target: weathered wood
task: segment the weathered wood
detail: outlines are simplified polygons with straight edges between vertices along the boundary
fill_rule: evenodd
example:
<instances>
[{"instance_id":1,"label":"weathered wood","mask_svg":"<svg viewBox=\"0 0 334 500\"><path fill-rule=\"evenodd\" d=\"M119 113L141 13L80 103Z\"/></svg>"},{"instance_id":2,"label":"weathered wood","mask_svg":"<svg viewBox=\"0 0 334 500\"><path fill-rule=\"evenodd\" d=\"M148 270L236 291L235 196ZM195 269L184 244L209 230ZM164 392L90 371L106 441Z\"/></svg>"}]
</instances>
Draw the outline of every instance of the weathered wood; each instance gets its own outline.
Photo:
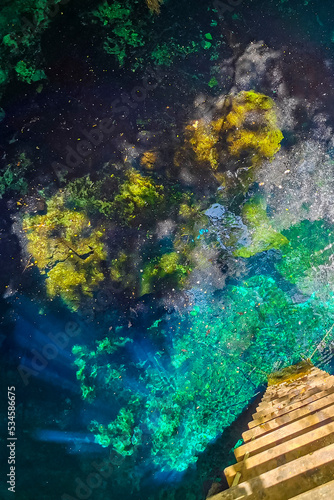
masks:
<instances>
[{"instance_id":1,"label":"weathered wood","mask_svg":"<svg viewBox=\"0 0 334 500\"><path fill-rule=\"evenodd\" d=\"M308 362L303 362L293 367L287 368L269 377L270 384L249 426L249 430L243 433L244 444L235 449L236 464L226 468L224 472L230 487L228 490L208 496L209 500L289 500L321 500L334 498L334 413L334 376L316 368Z\"/></svg>"}]
</instances>

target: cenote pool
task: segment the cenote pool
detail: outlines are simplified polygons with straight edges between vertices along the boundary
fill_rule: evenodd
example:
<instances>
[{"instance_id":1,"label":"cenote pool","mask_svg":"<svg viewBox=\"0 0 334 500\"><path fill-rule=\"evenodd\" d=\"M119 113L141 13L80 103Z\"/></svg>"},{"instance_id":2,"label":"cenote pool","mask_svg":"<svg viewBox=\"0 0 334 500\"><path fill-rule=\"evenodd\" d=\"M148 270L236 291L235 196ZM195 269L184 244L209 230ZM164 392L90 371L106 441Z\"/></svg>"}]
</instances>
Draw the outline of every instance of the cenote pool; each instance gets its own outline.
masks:
<instances>
[{"instance_id":1,"label":"cenote pool","mask_svg":"<svg viewBox=\"0 0 334 500\"><path fill-rule=\"evenodd\" d=\"M323 370L334 373L334 61L333 5L328 1L254 1L94 0L16 0L0 3L1 46L0 51L0 248L1 262L0 339L2 394L1 415L4 426L0 448L6 464L1 472L0 498L6 500L15 492L17 500L204 500L213 483L220 490L228 488L222 470L234 461L233 453L272 372L307 359ZM11 460L6 442L15 438L15 452Z\"/></svg>"}]
</instances>

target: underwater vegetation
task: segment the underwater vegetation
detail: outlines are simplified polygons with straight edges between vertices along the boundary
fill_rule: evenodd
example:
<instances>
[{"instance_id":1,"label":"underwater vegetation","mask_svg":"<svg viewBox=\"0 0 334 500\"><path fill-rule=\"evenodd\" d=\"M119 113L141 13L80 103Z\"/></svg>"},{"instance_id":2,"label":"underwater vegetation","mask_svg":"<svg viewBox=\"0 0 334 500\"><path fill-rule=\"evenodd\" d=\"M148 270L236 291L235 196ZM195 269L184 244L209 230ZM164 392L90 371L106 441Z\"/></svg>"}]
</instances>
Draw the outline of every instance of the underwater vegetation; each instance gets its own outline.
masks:
<instances>
[{"instance_id":1,"label":"underwater vegetation","mask_svg":"<svg viewBox=\"0 0 334 500\"><path fill-rule=\"evenodd\" d=\"M40 80L46 78L46 76L43 70L37 70L35 66L27 64L25 61L19 61L15 67L15 70L19 79L28 83L35 82Z\"/></svg>"},{"instance_id":2,"label":"underwater vegetation","mask_svg":"<svg viewBox=\"0 0 334 500\"><path fill-rule=\"evenodd\" d=\"M95 346L88 350L86 346L82 346L78 345L74 346L72 350L76 357L75 364L77 368L76 378L80 381L81 387L82 398L90 401L94 400L101 384L99 376L98 380L96 375L100 375L103 367L104 379L104 383L108 388L108 390L115 391L122 394L123 388L122 376L125 372L125 367L117 363L117 358L105 366L101 366L101 358L104 360L106 355L112 356L121 347L132 341L130 338L117 336L117 339L110 339L106 337L99 341L95 341Z\"/></svg>"},{"instance_id":3,"label":"underwater vegetation","mask_svg":"<svg viewBox=\"0 0 334 500\"><path fill-rule=\"evenodd\" d=\"M182 196L175 190L168 189L168 205L166 203L164 186L156 183L151 177L143 175L133 168L124 169L117 177L108 166L99 179L93 180L87 175L69 182L66 187L48 200L46 214L38 215L24 215L22 222L22 227L27 243L28 267L35 265L46 277L46 288L49 298L60 297L71 310L78 310L83 296L92 297L104 280L106 287L111 280L118 291L127 290L131 295L140 296L164 288L182 287L190 270L189 259L185 253L185 247L179 247L174 251L161 250L157 242L155 254L151 248L151 256L142 262L143 270L138 270L142 258L135 249L138 243L143 237L150 247L154 232L151 223L165 217L167 209L169 214L179 206ZM121 228L126 238L112 242L112 249L107 250L106 231L116 231ZM191 213L187 217L191 221ZM146 253L144 245L142 251Z\"/></svg>"},{"instance_id":4,"label":"underwater vegetation","mask_svg":"<svg viewBox=\"0 0 334 500\"><path fill-rule=\"evenodd\" d=\"M128 223L129 223L142 214L146 210L159 206L163 198L163 186L155 184L153 180L148 177L144 177L138 172L131 168L127 173L125 182L120 186L119 193L115 196L114 201L115 210L119 213L121 218Z\"/></svg>"},{"instance_id":5,"label":"underwater vegetation","mask_svg":"<svg viewBox=\"0 0 334 500\"><path fill-rule=\"evenodd\" d=\"M117 1L110 3L110 4L106 1L101 3L96 10L92 11L92 15L104 26L108 26L111 37L107 35L104 44L104 50L109 54L116 56L120 65L122 66L129 50L144 45L145 43L141 34L140 35L141 27L133 19L133 13L130 2L121 3Z\"/></svg>"},{"instance_id":6,"label":"underwater vegetation","mask_svg":"<svg viewBox=\"0 0 334 500\"><path fill-rule=\"evenodd\" d=\"M32 162L27 158L25 153L20 153L16 158L15 162L8 164L5 168L0 171L0 200L7 192L12 191L24 195L28 190L28 183L26 178L26 174L30 172L31 168Z\"/></svg>"},{"instance_id":7,"label":"underwater vegetation","mask_svg":"<svg viewBox=\"0 0 334 500\"><path fill-rule=\"evenodd\" d=\"M328 262L333 239L331 226L323 221L305 221L281 233L274 229L265 200L262 195L254 195L244 203L239 217L221 205L213 205L223 215L210 226L205 211L208 203L186 191L174 197L176 227L169 241L170 251L153 252L154 245L141 263L140 282L135 286L128 270L133 264L131 255L122 249L113 260L110 272L114 281L127 281L137 288L139 297L163 290L186 288L191 301L185 311L172 313L167 319L163 317L152 323L145 333L164 345L144 359L132 353L129 362L117 362L120 350L127 351L132 339L121 327L93 346L75 346L73 352L83 398L89 403L107 400L117 393L117 409L109 412L110 417L92 419L89 428L98 443L129 459L135 471L137 457L143 454L160 471L182 471L197 461L198 456L221 431L230 425L254 394L257 387L266 381L266 376L278 367L295 363L310 354L334 319L334 293L329 293L324 301L313 293L296 302L296 289L287 289L286 280L295 285L311 268ZM223 261L231 253L235 259L255 257L265 253L280 274L282 280L263 274L249 277L240 275L237 284L226 283L219 292L211 295L199 285L190 287L189 280L194 269L198 271L207 260L213 247ZM155 206L164 191L168 201L169 187L156 186L151 179L129 168L118 183L114 194L124 227L131 227L131 217L149 205ZM150 151L142 156L142 166L152 171L160 156ZM232 231L244 232L246 228L250 237L247 244L238 245ZM214 245L213 236L217 231L217 242L230 223L230 236L226 233L226 244L220 248ZM312 236L320 233L316 246L312 245ZM219 195L215 200L223 201L225 195ZM207 210L213 220L216 212Z\"/></svg>"},{"instance_id":8,"label":"underwater vegetation","mask_svg":"<svg viewBox=\"0 0 334 500\"><path fill-rule=\"evenodd\" d=\"M43 68L43 58L41 46L41 38L44 32L49 26L53 18L66 3L66 0L54 0L52 6L49 0L28 1L24 0L14 0L6 3L0 9L0 31L2 39L2 43L0 51L0 91L4 90L7 84L12 80L16 78L29 84L46 78Z\"/></svg>"},{"instance_id":9,"label":"underwater vegetation","mask_svg":"<svg viewBox=\"0 0 334 500\"><path fill-rule=\"evenodd\" d=\"M67 209L64 205L64 196L60 193L50 199L47 203L47 214L41 215L25 216L23 220L23 229L28 241L27 248L33 263L46 277L46 290L49 297L53 298L59 296L72 309L77 310L82 296L92 296L93 291L104 278L102 264L106 257L106 250L102 240L104 229L100 228L93 229L89 220L83 212Z\"/></svg>"},{"instance_id":10,"label":"underwater vegetation","mask_svg":"<svg viewBox=\"0 0 334 500\"><path fill-rule=\"evenodd\" d=\"M163 4L164 0L145 0L150 11L156 14L158 14L160 13L161 5Z\"/></svg>"},{"instance_id":11,"label":"underwater vegetation","mask_svg":"<svg viewBox=\"0 0 334 500\"><path fill-rule=\"evenodd\" d=\"M45 277L47 296L52 299L60 297L70 310L80 312L85 298L105 289L110 283L132 300L153 300L156 296L187 291L187 299L181 312L176 308L153 322L144 334L156 345L144 360L142 350L135 350L131 325L112 328L99 340L92 340L72 348L81 396L87 405L101 403L106 409L102 417L95 416L88 427L98 444L126 458L135 472L137 458L143 455L157 470L182 472L197 461L199 455L240 413L270 372L279 365L291 364L310 351L322 334L334 312L334 296L325 303L315 296L307 297L303 303L294 303L291 291L266 274L248 277L243 274L243 259L257 256L275 249L275 269L286 279L293 261L301 228L296 228L296 234L274 229L265 198L254 194L245 202L244 194L239 212L229 206L228 192L217 191L217 183L208 187L205 195L178 181L178 168L164 167L159 147L141 152L137 163L106 164L98 171L71 180L47 201L46 213L23 216L23 228L31 261ZM184 144L175 154L175 167L192 164L200 179L206 169L217 172L244 157L249 168L271 159L278 152L283 135L278 128L274 102L263 94L250 91L226 97L220 115L211 121L199 120L186 127ZM224 276L225 269L241 265L232 285ZM214 292L205 291L204 274L212 287L221 280ZM329 235L319 245L320 250L330 243ZM158 236L158 226L171 228ZM305 330L310 324L312 332L306 339ZM318 266L324 260L318 259L313 262ZM216 218L217 209L222 215Z\"/></svg>"},{"instance_id":12,"label":"underwater vegetation","mask_svg":"<svg viewBox=\"0 0 334 500\"><path fill-rule=\"evenodd\" d=\"M47 78L44 70L45 60L41 40L44 33L51 25L54 20L65 11L70 0L28 0L13 0L0 7L0 30L2 43L0 50L0 96L10 82L16 79L30 85L36 82L42 81ZM133 2L106 2L96 2L96 8L89 12L84 10L78 15L84 24L87 18L92 23L98 23L109 28L103 43L105 52L116 57L122 66L129 52L145 44L145 26L150 23L150 17L158 15L160 11L162 0L147 0L147 6L145 0L141 0L138 6ZM139 19L143 16L140 3L147 12L146 20Z\"/></svg>"},{"instance_id":13,"label":"underwater vegetation","mask_svg":"<svg viewBox=\"0 0 334 500\"><path fill-rule=\"evenodd\" d=\"M219 117L210 121L202 118L187 126L185 132L185 144L175 155L175 164L180 167L191 151L194 153L190 156L191 160L196 162L203 167L207 166L214 170L223 169L228 160L228 156L236 158L245 157L247 161L247 166L256 166L264 160L270 160L279 150L283 135L278 127L275 106L273 100L265 95L251 91L243 91L234 96L226 96L223 109L219 111Z\"/></svg>"},{"instance_id":14,"label":"underwater vegetation","mask_svg":"<svg viewBox=\"0 0 334 500\"><path fill-rule=\"evenodd\" d=\"M72 205L92 213L99 212L108 218L112 219L123 225L128 225L139 220L142 224L145 219L149 218L158 211L164 199L164 187L155 183L151 177L143 175L132 167L124 168L123 173L118 173L114 170L108 168L99 179L92 180L89 175L74 180L68 183L66 187L66 192Z\"/></svg>"},{"instance_id":15,"label":"underwater vegetation","mask_svg":"<svg viewBox=\"0 0 334 500\"><path fill-rule=\"evenodd\" d=\"M92 23L103 25L105 35L103 44L103 48L106 53L115 57L122 68L126 61L134 72L146 64L150 63L163 66L170 66L176 58L183 58L204 48L203 41L197 36L196 40L185 40L181 44L179 38L169 37L168 42L159 42L159 38L154 30L154 20L160 13L163 0L145 0L148 9L146 13L142 8L143 1L134 3L128 0L124 2L113 1L113 2L104 1L88 15L84 16L87 20L91 18ZM152 50L152 39L154 46Z\"/></svg>"},{"instance_id":16,"label":"underwater vegetation","mask_svg":"<svg viewBox=\"0 0 334 500\"><path fill-rule=\"evenodd\" d=\"M208 125L204 120L198 121L198 120L193 124L186 127L186 138L194 152L197 160L201 164L209 164L211 168L216 169L218 168L219 155L216 146L218 142L222 125L224 120L221 118L210 122ZM180 162L177 158L176 163L180 167Z\"/></svg>"},{"instance_id":17,"label":"underwater vegetation","mask_svg":"<svg viewBox=\"0 0 334 500\"><path fill-rule=\"evenodd\" d=\"M154 151L147 151L145 152L144 152L141 158L140 162L143 167L149 170L153 169L157 161L158 157L156 152Z\"/></svg>"},{"instance_id":18,"label":"underwater vegetation","mask_svg":"<svg viewBox=\"0 0 334 500\"><path fill-rule=\"evenodd\" d=\"M242 92L235 97L230 99L228 104L229 110L223 125L223 130L227 135L226 141L227 141L229 153L234 156L238 157L245 152L251 156L251 164L255 165L266 159L271 159L279 150L283 135L277 125L277 119L273 100L267 96L253 91Z\"/></svg>"},{"instance_id":19,"label":"underwater vegetation","mask_svg":"<svg viewBox=\"0 0 334 500\"><path fill-rule=\"evenodd\" d=\"M47 84L47 50L42 42L44 34L52 29L53 23L57 23L63 14L73 15L73 10L78 13L77 20L86 31L88 24L93 37L99 40L98 46L105 55L111 55L122 68L126 61L134 71L145 68L148 64L171 65L174 59L182 58L203 49L203 41L200 35L195 36L196 40L191 40L192 35L186 34L181 37L171 37L169 45L163 41L156 29L155 22L159 15L164 0L114 1L94 1L82 4L77 0L13 0L0 6L0 31L1 35L0 56L0 99L11 82L22 82L35 88L40 93ZM74 2L79 8L75 11Z\"/></svg>"},{"instance_id":20,"label":"underwater vegetation","mask_svg":"<svg viewBox=\"0 0 334 500\"><path fill-rule=\"evenodd\" d=\"M189 274L191 269L190 265L181 264L181 262L185 260L181 253L175 252L167 253L157 258L151 259L150 263L145 266L141 278L141 290L140 295L151 293L156 289L158 289L167 284L169 288L177 288L184 283L184 279Z\"/></svg>"},{"instance_id":21,"label":"underwater vegetation","mask_svg":"<svg viewBox=\"0 0 334 500\"><path fill-rule=\"evenodd\" d=\"M108 399L108 394L117 391L120 409L110 420L109 424L93 419L90 428L100 446L110 447L123 456L135 456L149 445L150 459L159 470L183 470L196 461L199 453L226 427L230 425L254 393L255 388L266 381L266 375L279 366L290 364L307 355L328 325L329 316L334 318L334 295L326 304L313 296L299 305L269 276L261 275L242 281L237 285L228 285L221 293L220 300L211 302L210 297L199 296L193 305L187 309L187 314L178 314L170 321L158 320L149 329L154 337L158 334L167 340L169 349L159 351L145 360L141 359L115 368L112 354L106 361L102 350L76 347L72 350L76 357L77 377L81 382L83 395L96 394L96 384L102 377L105 381L98 390L106 390L102 397ZM118 339L118 335L103 340L107 350ZM305 336L305 330L311 326L310 333ZM134 372L138 381L134 385Z\"/></svg>"}]
</instances>

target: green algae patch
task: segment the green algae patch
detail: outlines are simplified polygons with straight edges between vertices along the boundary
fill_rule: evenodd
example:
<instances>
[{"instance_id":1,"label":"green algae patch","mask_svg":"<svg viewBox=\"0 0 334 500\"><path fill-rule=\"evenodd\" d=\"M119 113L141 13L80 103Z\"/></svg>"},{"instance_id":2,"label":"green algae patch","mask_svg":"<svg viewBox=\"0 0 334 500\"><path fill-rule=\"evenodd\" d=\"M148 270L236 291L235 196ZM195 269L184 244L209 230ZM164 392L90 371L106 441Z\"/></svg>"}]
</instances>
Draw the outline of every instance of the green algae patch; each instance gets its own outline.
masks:
<instances>
[{"instance_id":1,"label":"green algae patch","mask_svg":"<svg viewBox=\"0 0 334 500\"><path fill-rule=\"evenodd\" d=\"M110 277L113 282L117 285L119 290L123 290L127 288L131 288L134 289L136 281L135 274L133 267L133 261L134 257L125 253L124 251L120 251L116 258L111 260L110 267Z\"/></svg>"},{"instance_id":2,"label":"green algae patch","mask_svg":"<svg viewBox=\"0 0 334 500\"><path fill-rule=\"evenodd\" d=\"M177 252L172 252L164 254L160 257L154 259L145 266L141 275L140 296L147 294L162 288L164 285L173 286L177 288L183 285L184 279L188 274L190 267L182 263L183 257Z\"/></svg>"},{"instance_id":3,"label":"green algae patch","mask_svg":"<svg viewBox=\"0 0 334 500\"><path fill-rule=\"evenodd\" d=\"M47 202L47 213L43 215L26 216L23 221L23 227L28 241L27 249L34 263L42 274L46 275L46 288L47 294L50 298L59 297L65 302L70 309L77 310L83 296L92 297L93 292L104 279L102 262L108 257L102 240L103 236L103 228L92 228L89 220L83 212L65 208L63 194L57 194Z\"/></svg>"},{"instance_id":4,"label":"green algae patch","mask_svg":"<svg viewBox=\"0 0 334 500\"><path fill-rule=\"evenodd\" d=\"M91 402L95 399L96 395L100 396L99 389L121 392L123 384L122 378L125 373L125 369L124 365L120 365L114 358L109 359L113 354L117 353L118 349L125 346L128 342L132 342L131 338L115 336L111 338L107 337L95 341L95 345L90 350L87 346L73 345L72 352L75 357L74 365L76 366L76 377L80 384L81 393L82 399L86 399Z\"/></svg>"},{"instance_id":5,"label":"green algae patch","mask_svg":"<svg viewBox=\"0 0 334 500\"><path fill-rule=\"evenodd\" d=\"M226 168L226 161L246 160L246 166L251 167L255 166L266 160L271 160L279 150L283 135L277 124L277 116L274 101L266 95L252 91L244 91L234 96L226 96L223 107L216 118L210 121L203 118L195 121L185 127L185 144L175 153L174 162L176 166L181 166L188 160L196 161L201 168L207 166L216 171L222 163ZM211 78L208 86L215 86L217 82L215 78Z\"/></svg>"},{"instance_id":6,"label":"green algae patch","mask_svg":"<svg viewBox=\"0 0 334 500\"><path fill-rule=\"evenodd\" d=\"M96 421L92 421L90 425L89 430L94 433L95 441L103 447L108 447L112 442L114 450L122 456L132 455L135 449L135 445L141 445L141 440L142 432L139 428L135 426L135 420L132 411L122 408L119 412L116 419L107 426L100 424Z\"/></svg>"},{"instance_id":7,"label":"green algae patch","mask_svg":"<svg viewBox=\"0 0 334 500\"><path fill-rule=\"evenodd\" d=\"M156 184L150 176L144 176L138 171L125 165L124 170L121 175L116 176L114 170L109 170L105 171L103 177L96 180L92 180L89 175L73 180L66 187L66 195L69 201L73 206L86 211L92 214L99 212L106 217L115 221L122 225L127 225L147 222L151 223L151 215L155 216L162 206L164 199L164 186Z\"/></svg>"},{"instance_id":8,"label":"green algae patch","mask_svg":"<svg viewBox=\"0 0 334 500\"><path fill-rule=\"evenodd\" d=\"M155 184L153 180L149 177L143 176L137 171L131 168L126 175L127 179L125 181L120 187L119 192L114 199L114 206L120 217L128 223L132 222L137 217L146 211L151 210L160 205L163 199L163 186Z\"/></svg>"},{"instance_id":9,"label":"green algae patch","mask_svg":"<svg viewBox=\"0 0 334 500\"><path fill-rule=\"evenodd\" d=\"M110 6L106 1L99 5L97 9L91 12L93 22L97 22L109 28L108 32L112 36L106 36L104 44L104 50L109 54L114 55L117 59L120 66L122 66L130 50L137 47L143 46L144 42L140 27L136 25L130 3L126 2L125 5L117 1L113 2Z\"/></svg>"},{"instance_id":10,"label":"green algae patch","mask_svg":"<svg viewBox=\"0 0 334 500\"><path fill-rule=\"evenodd\" d=\"M208 123L204 119L198 120L187 126L185 132L185 146L176 153L174 161L176 166L181 166L184 160L183 155L185 150L189 149L194 155L196 160L200 166L209 166L214 170L218 169L219 159L219 153L218 144L221 128L225 119L221 117Z\"/></svg>"},{"instance_id":11,"label":"green algae patch","mask_svg":"<svg viewBox=\"0 0 334 500\"><path fill-rule=\"evenodd\" d=\"M251 237L251 243L249 246L240 248L234 252L234 256L248 258L264 251L272 249L278 249L289 243L287 237L273 229L267 215L265 202L260 198L254 198L245 204L242 210L242 218L249 228L252 234Z\"/></svg>"},{"instance_id":12,"label":"green algae patch","mask_svg":"<svg viewBox=\"0 0 334 500\"><path fill-rule=\"evenodd\" d=\"M36 69L35 65L29 64L31 65L28 64L24 61L19 61L16 66L15 69L19 79L28 83L29 85L30 83L38 81L42 79L46 79L46 76L43 70Z\"/></svg>"},{"instance_id":13,"label":"green algae patch","mask_svg":"<svg viewBox=\"0 0 334 500\"><path fill-rule=\"evenodd\" d=\"M226 117L223 127L223 131L227 134L228 149L231 155L238 157L244 153L251 154L252 165L258 164L265 159L272 159L274 155L279 151L283 135L277 125L277 117L273 100L264 94L258 93L251 91L245 92L240 92L237 96L230 98L230 110Z\"/></svg>"},{"instance_id":14,"label":"green algae patch","mask_svg":"<svg viewBox=\"0 0 334 500\"><path fill-rule=\"evenodd\" d=\"M310 373L310 372L314 366L309 360L304 360L296 364L285 368L281 370L274 372L268 376L268 386L271 386L284 383L289 383Z\"/></svg>"}]
</instances>

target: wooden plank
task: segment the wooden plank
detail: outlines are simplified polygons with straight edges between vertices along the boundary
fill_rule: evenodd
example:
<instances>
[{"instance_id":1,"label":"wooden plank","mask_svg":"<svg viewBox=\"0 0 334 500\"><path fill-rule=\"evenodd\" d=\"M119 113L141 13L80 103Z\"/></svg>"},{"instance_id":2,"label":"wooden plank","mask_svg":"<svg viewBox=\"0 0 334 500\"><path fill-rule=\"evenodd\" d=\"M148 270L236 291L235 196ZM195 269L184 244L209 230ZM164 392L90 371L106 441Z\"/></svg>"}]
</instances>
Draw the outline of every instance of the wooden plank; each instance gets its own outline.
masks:
<instances>
[{"instance_id":1,"label":"wooden plank","mask_svg":"<svg viewBox=\"0 0 334 500\"><path fill-rule=\"evenodd\" d=\"M254 420L253 420L248 424L249 428L253 428L260 424L273 419L279 416L281 416L305 405L322 398L330 394L334 393L334 376L332 381L330 386L329 386L328 390L321 391L316 393L311 396L299 401L292 404L286 406L282 409L275 412L273 410L269 413L262 415L258 413L254 413L252 416Z\"/></svg>"},{"instance_id":2,"label":"wooden plank","mask_svg":"<svg viewBox=\"0 0 334 500\"><path fill-rule=\"evenodd\" d=\"M334 499L334 480L333 480L309 491L301 494L292 498L291 500L330 500Z\"/></svg>"},{"instance_id":3,"label":"wooden plank","mask_svg":"<svg viewBox=\"0 0 334 500\"><path fill-rule=\"evenodd\" d=\"M241 435L245 443L255 438L265 434L273 430L288 424L294 421L302 418L312 413L332 405L334 405L334 394L331 394L323 398L319 399L300 408L294 410L281 416L276 417L269 421L263 423L253 428L246 431Z\"/></svg>"},{"instance_id":4,"label":"wooden plank","mask_svg":"<svg viewBox=\"0 0 334 500\"><path fill-rule=\"evenodd\" d=\"M260 500L288 500L292 497L313 489L325 482L331 481L334 475L334 443L314 452L265 473L248 481L243 482L236 486L212 496L209 500Z\"/></svg>"},{"instance_id":5,"label":"wooden plank","mask_svg":"<svg viewBox=\"0 0 334 500\"><path fill-rule=\"evenodd\" d=\"M300 435L318 427L322 424L329 423L334 420L334 406L326 408L287 425L272 431L271 432L246 443L235 449L235 456L238 462L243 460L244 455L248 451L251 456L266 450Z\"/></svg>"},{"instance_id":6,"label":"wooden plank","mask_svg":"<svg viewBox=\"0 0 334 500\"><path fill-rule=\"evenodd\" d=\"M275 468L284 463L290 462L302 456L304 456L330 444L334 443L334 422L332 422L310 431L274 447L264 451L249 458L245 461L239 462L234 465L227 467L224 472L230 487L237 472L241 473L241 478L239 482L243 482Z\"/></svg>"}]
</instances>

